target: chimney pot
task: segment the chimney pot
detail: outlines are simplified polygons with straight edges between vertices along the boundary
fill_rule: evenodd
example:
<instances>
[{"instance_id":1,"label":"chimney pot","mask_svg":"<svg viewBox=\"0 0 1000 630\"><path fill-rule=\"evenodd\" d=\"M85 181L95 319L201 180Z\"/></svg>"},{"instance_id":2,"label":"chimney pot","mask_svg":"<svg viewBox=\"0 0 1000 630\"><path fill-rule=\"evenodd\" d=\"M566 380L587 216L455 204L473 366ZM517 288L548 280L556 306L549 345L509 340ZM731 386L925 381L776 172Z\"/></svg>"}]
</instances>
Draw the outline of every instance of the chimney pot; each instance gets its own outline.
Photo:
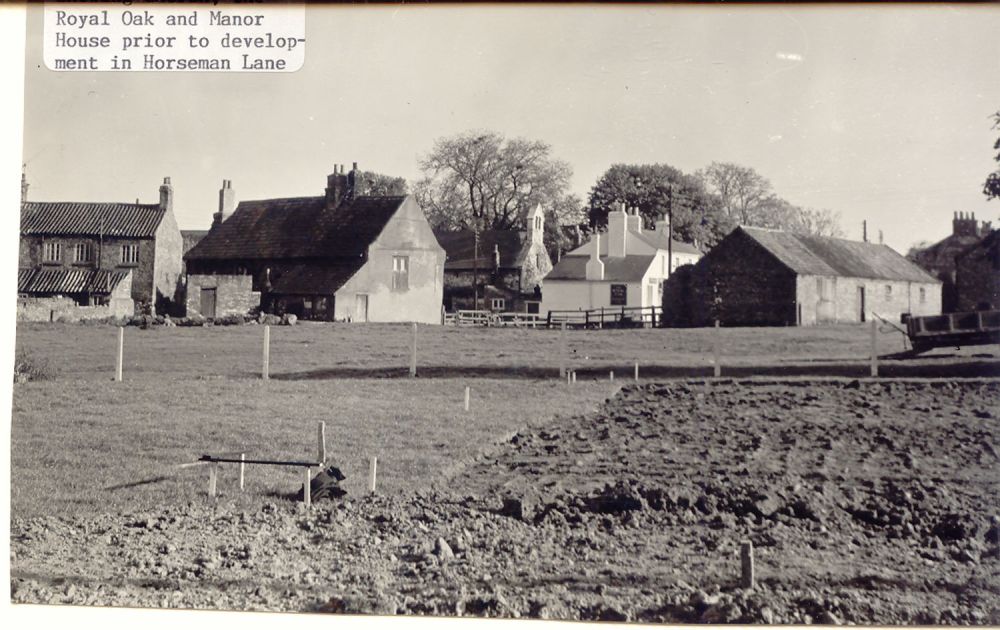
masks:
<instances>
[{"instance_id":1,"label":"chimney pot","mask_svg":"<svg viewBox=\"0 0 1000 630\"><path fill-rule=\"evenodd\" d=\"M352 166L352 170L357 171L358 167L358 163L357 162L353 162Z\"/></svg>"}]
</instances>

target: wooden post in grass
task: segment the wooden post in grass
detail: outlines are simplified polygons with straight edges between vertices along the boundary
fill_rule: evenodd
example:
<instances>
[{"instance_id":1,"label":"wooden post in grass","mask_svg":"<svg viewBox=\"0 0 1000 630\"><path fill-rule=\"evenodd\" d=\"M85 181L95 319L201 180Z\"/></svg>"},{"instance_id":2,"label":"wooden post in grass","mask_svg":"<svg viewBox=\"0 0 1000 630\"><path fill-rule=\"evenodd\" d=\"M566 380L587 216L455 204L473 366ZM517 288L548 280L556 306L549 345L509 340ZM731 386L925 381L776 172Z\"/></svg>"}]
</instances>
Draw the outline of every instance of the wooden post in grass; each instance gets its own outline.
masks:
<instances>
[{"instance_id":1,"label":"wooden post in grass","mask_svg":"<svg viewBox=\"0 0 1000 630\"><path fill-rule=\"evenodd\" d=\"M609 380L610 382L614 382L614 372L612 369L609 373Z\"/></svg>"},{"instance_id":2,"label":"wooden post in grass","mask_svg":"<svg viewBox=\"0 0 1000 630\"><path fill-rule=\"evenodd\" d=\"M639 363L635 361L634 370L634 380L638 382L639 380Z\"/></svg>"},{"instance_id":3,"label":"wooden post in grass","mask_svg":"<svg viewBox=\"0 0 1000 630\"><path fill-rule=\"evenodd\" d=\"M464 409L467 413L470 408L470 387L466 385L464 392Z\"/></svg>"},{"instance_id":4,"label":"wooden post in grass","mask_svg":"<svg viewBox=\"0 0 1000 630\"><path fill-rule=\"evenodd\" d=\"M262 361L262 380L269 380L269 352L270 330L270 326L265 324L264 329L263 354Z\"/></svg>"},{"instance_id":5,"label":"wooden post in grass","mask_svg":"<svg viewBox=\"0 0 1000 630\"><path fill-rule=\"evenodd\" d=\"M572 371L571 372L571 376L572 384L575 384L577 379L576 376L576 371L574 370Z\"/></svg>"},{"instance_id":6,"label":"wooden post in grass","mask_svg":"<svg viewBox=\"0 0 1000 630\"><path fill-rule=\"evenodd\" d=\"M559 359L560 363L559 372L560 378L567 376L566 363L566 356L567 352L566 345L566 322L562 322L560 326L559 349Z\"/></svg>"},{"instance_id":7,"label":"wooden post in grass","mask_svg":"<svg viewBox=\"0 0 1000 630\"><path fill-rule=\"evenodd\" d=\"M123 356L124 334L124 325L118 328L118 335L117 352L115 378L116 382L123 382Z\"/></svg>"},{"instance_id":8,"label":"wooden post in grass","mask_svg":"<svg viewBox=\"0 0 1000 630\"><path fill-rule=\"evenodd\" d=\"M745 589L750 589L754 588L755 584L753 545L751 541L746 541L741 544L741 587Z\"/></svg>"},{"instance_id":9,"label":"wooden post in grass","mask_svg":"<svg viewBox=\"0 0 1000 630\"><path fill-rule=\"evenodd\" d=\"M303 501L306 508L311 508L311 467L304 467L304 478Z\"/></svg>"},{"instance_id":10,"label":"wooden post in grass","mask_svg":"<svg viewBox=\"0 0 1000 630\"><path fill-rule=\"evenodd\" d=\"M219 467L219 463L212 463L209 467L209 486L208 491L209 497L213 498L216 497L217 487L217 482Z\"/></svg>"},{"instance_id":11,"label":"wooden post in grass","mask_svg":"<svg viewBox=\"0 0 1000 630\"><path fill-rule=\"evenodd\" d=\"M368 485L370 494L375 494L376 490L377 462L377 457L371 455L369 462L369 476Z\"/></svg>"},{"instance_id":12,"label":"wooden post in grass","mask_svg":"<svg viewBox=\"0 0 1000 630\"><path fill-rule=\"evenodd\" d=\"M241 453L240 456L241 463L239 469L239 486L241 493L244 489L245 483L245 463L242 462L245 460L245 453Z\"/></svg>"},{"instance_id":13,"label":"wooden post in grass","mask_svg":"<svg viewBox=\"0 0 1000 630\"><path fill-rule=\"evenodd\" d=\"M414 321L412 324L412 345L411 350L410 373L410 377L416 377L417 371L417 325Z\"/></svg>"},{"instance_id":14,"label":"wooden post in grass","mask_svg":"<svg viewBox=\"0 0 1000 630\"><path fill-rule=\"evenodd\" d=\"M873 316L871 323L871 344L870 367L870 373L871 377L878 377L878 364L877 341L877 321Z\"/></svg>"},{"instance_id":15,"label":"wooden post in grass","mask_svg":"<svg viewBox=\"0 0 1000 630\"><path fill-rule=\"evenodd\" d=\"M325 464L327 458L325 436L325 421L318 421L318 463Z\"/></svg>"},{"instance_id":16,"label":"wooden post in grass","mask_svg":"<svg viewBox=\"0 0 1000 630\"><path fill-rule=\"evenodd\" d=\"M713 344L714 366L713 371L714 377L721 377L721 352L719 335L720 325L719 320L715 320L715 334L713 337Z\"/></svg>"}]
</instances>

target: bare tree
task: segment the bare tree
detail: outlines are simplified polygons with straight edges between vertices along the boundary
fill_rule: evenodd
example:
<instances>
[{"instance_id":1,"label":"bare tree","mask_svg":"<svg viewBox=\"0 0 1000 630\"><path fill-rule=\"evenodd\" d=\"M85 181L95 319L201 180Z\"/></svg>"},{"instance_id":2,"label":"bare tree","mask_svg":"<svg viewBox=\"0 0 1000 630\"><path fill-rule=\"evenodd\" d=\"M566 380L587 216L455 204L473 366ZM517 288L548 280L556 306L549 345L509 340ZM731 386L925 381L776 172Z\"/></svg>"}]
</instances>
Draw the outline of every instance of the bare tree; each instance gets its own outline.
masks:
<instances>
[{"instance_id":1,"label":"bare tree","mask_svg":"<svg viewBox=\"0 0 1000 630\"><path fill-rule=\"evenodd\" d=\"M437 140L431 152L419 161L424 177L415 185L415 193L433 225L440 228L518 229L523 227L526 213L539 203L549 215L558 204L564 204L571 173L570 165L551 156L551 147L544 142L518 138L507 140L500 133L486 131L465 133Z\"/></svg>"}]
</instances>

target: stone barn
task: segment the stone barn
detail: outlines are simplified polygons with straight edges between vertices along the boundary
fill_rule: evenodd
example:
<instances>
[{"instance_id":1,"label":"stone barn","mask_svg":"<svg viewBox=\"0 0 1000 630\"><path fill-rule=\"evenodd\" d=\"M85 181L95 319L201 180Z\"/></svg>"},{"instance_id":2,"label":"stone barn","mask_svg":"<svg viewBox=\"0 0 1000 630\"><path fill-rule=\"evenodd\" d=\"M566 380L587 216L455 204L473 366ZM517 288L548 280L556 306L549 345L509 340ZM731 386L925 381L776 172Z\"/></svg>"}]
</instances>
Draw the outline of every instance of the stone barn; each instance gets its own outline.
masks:
<instances>
[{"instance_id":1,"label":"stone barn","mask_svg":"<svg viewBox=\"0 0 1000 630\"><path fill-rule=\"evenodd\" d=\"M708 326L717 319L725 326L773 326L866 322L874 312L883 318L899 321L904 313L915 315L932 315L941 313L941 282L887 246L880 244L798 234L753 227L738 227L719 243L695 265L679 270L666 285L664 295L664 321L667 326Z\"/></svg>"},{"instance_id":2,"label":"stone barn","mask_svg":"<svg viewBox=\"0 0 1000 630\"><path fill-rule=\"evenodd\" d=\"M165 178L159 189L159 202L150 204L117 202L47 202L26 200L27 185L23 183L20 222L19 267L18 295L27 298L67 297L82 306L108 306L116 315L179 312L180 306L175 301L180 279L182 254L182 238L173 213L173 189L169 178Z\"/></svg>"},{"instance_id":3,"label":"stone barn","mask_svg":"<svg viewBox=\"0 0 1000 630\"><path fill-rule=\"evenodd\" d=\"M471 230L436 232L437 239L446 252L444 272L444 306L449 311L475 308L478 294L478 309L499 312L539 313L542 279L552 268L551 260L544 245L544 212L539 205L527 214L526 222L528 227L527 231L505 230L484 230L477 235Z\"/></svg>"},{"instance_id":4,"label":"stone barn","mask_svg":"<svg viewBox=\"0 0 1000 630\"><path fill-rule=\"evenodd\" d=\"M261 311L281 315L289 312L303 319L334 321L440 323L443 286L444 251L436 240L422 210L412 196L371 196L354 194L358 164L346 175L342 165L327 177L326 195L241 202L234 210L234 191L227 180L220 192L220 205L210 231L186 253L188 313L210 318Z\"/></svg>"},{"instance_id":5,"label":"stone barn","mask_svg":"<svg viewBox=\"0 0 1000 630\"><path fill-rule=\"evenodd\" d=\"M955 260L956 274L956 305L958 311L989 310L1000 309L1000 230L994 230L979 242L958 255Z\"/></svg>"}]
</instances>

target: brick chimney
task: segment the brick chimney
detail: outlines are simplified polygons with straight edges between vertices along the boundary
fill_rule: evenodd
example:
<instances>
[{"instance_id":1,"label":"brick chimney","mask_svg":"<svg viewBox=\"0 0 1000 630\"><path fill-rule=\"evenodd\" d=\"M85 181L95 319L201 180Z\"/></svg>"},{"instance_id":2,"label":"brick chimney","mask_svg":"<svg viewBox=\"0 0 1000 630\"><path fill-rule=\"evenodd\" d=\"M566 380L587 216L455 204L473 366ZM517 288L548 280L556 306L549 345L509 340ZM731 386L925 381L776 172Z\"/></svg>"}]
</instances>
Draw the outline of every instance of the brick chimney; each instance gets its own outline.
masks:
<instances>
[{"instance_id":1,"label":"brick chimney","mask_svg":"<svg viewBox=\"0 0 1000 630\"><path fill-rule=\"evenodd\" d=\"M643 222L638 207L633 207L631 213L627 217L627 223L628 231L636 232L641 234L643 227Z\"/></svg>"},{"instance_id":2,"label":"brick chimney","mask_svg":"<svg viewBox=\"0 0 1000 630\"><path fill-rule=\"evenodd\" d=\"M213 219L212 228L214 228L231 216L235 208L235 195L231 185L231 180L223 180L222 186L219 192L219 198L218 211L213 214Z\"/></svg>"},{"instance_id":3,"label":"brick chimney","mask_svg":"<svg viewBox=\"0 0 1000 630\"><path fill-rule=\"evenodd\" d=\"M991 222L983 222L980 226L980 222L976 220L975 213L971 213L955 212L953 220L953 235L961 237L974 237L978 238L988 235L991 229Z\"/></svg>"},{"instance_id":4,"label":"brick chimney","mask_svg":"<svg viewBox=\"0 0 1000 630\"><path fill-rule=\"evenodd\" d=\"M607 257L620 258L626 256L627 228L627 216L624 203L622 203L619 209L608 213L608 225L607 236L608 240Z\"/></svg>"},{"instance_id":5,"label":"brick chimney","mask_svg":"<svg viewBox=\"0 0 1000 630\"><path fill-rule=\"evenodd\" d=\"M347 175L347 188L346 195L350 201L359 196L358 181L358 177L360 173L357 162L353 162L351 171Z\"/></svg>"},{"instance_id":6,"label":"brick chimney","mask_svg":"<svg viewBox=\"0 0 1000 630\"><path fill-rule=\"evenodd\" d=\"M659 218L655 223L655 231L657 234L668 235L669 233L670 223L668 218L666 214L661 214Z\"/></svg>"},{"instance_id":7,"label":"brick chimney","mask_svg":"<svg viewBox=\"0 0 1000 630\"><path fill-rule=\"evenodd\" d=\"M327 176L327 186L325 191L326 205L329 208L335 208L340 205L346 194L348 189L348 178L344 173L344 165L335 165L333 172Z\"/></svg>"},{"instance_id":8,"label":"brick chimney","mask_svg":"<svg viewBox=\"0 0 1000 630\"><path fill-rule=\"evenodd\" d=\"M27 197L29 186L26 177L26 165L22 164L21 187L21 202L23 203L27 201Z\"/></svg>"},{"instance_id":9,"label":"brick chimney","mask_svg":"<svg viewBox=\"0 0 1000 630\"><path fill-rule=\"evenodd\" d=\"M163 183L159 188L159 204L160 208L172 213L173 191L170 177L164 177Z\"/></svg>"}]
</instances>

